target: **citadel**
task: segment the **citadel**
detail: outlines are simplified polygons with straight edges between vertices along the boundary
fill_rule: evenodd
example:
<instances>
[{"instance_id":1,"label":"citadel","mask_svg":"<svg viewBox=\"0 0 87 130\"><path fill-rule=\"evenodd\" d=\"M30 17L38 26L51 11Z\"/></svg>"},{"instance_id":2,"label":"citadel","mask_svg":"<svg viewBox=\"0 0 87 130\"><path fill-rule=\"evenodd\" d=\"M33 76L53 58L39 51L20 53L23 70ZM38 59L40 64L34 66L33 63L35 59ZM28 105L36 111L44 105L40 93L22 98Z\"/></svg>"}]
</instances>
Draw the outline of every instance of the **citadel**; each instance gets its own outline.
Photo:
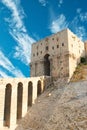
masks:
<instances>
[{"instance_id":1,"label":"citadel","mask_svg":"<svg viewBox=\"0 0 87 130\"><path fill-rule=\"evenodd\" d=\"M53 35L39 41L33 44L32 43L31 57L31 61L30 65L31 71L31 77L29 78L1 78L0 81L0 130L11 129L15 129L19 120L23 117L24 117L28 110L35 102L35 101L40 94L45 91L45 90L52 82L57 80L60 79L66 79L66 82L69 82L78 64L79 64L82 57L86 58L87 56L87 42L83 42L74 34L68 29L65 29Z\"/></svg>"}]
</instances>

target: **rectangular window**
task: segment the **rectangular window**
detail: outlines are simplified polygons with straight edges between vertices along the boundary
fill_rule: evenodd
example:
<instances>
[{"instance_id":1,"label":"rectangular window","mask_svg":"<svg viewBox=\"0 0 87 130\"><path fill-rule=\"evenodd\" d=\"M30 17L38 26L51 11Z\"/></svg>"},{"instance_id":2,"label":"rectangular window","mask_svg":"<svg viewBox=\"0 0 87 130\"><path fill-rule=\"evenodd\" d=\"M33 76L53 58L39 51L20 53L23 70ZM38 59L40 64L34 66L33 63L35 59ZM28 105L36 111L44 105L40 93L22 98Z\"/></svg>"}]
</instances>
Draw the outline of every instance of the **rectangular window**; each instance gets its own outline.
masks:
<instances>
[{"instance_id":1,"label":"rectangular window","mask_svg":"<svg viewBox=\"0 0 87 130\"><path fill-rule=\"evenodd\" d=\"M38 57L38 53L37 51L37 55Z\"/></svg>"},{"instance_id":2,"label":"rectangular window","mask_svg":"<svg viewBox=\"0 0 87 130\"><path fill-rule=\"evenodd\" d=\"M38 50L38 45L37 48Z\"/></svg>"},{"instance_id":3,"label":"rectangular window","mask_svg":"<svg viewBox=\"0 0 87 130\"><path fill-rule=\"evenodd\" d=\"M64 43L62 43L62 46L64 46Z\"/></svg>"},{"instance_id":4,"label":"rectangular window","mask_svg":"<svg viewBox=\"0 0 87 130\"><path fill-rule=\"evenodd\" d=\"M54 46L52 48L54 51Z\"/></svg>"},{"instance_id":5,"label":"rectangular window","mask_svg":"<svg viewBox=\"0 0 87 130\"><path fill-rule=\"evenodd\" d=\"M36 54L33 54L33 58L35 55Z\"/></svg>"},{"instance_id":6,"label":"rectangular window","mask_svg":"<svg viewBox=\"0 0 87 130\"><path fill-rule=\"evenodd\" d=\"M48 46L46 46L46 50L48 50Z\"/></svg>"},{"instance_id":7,"label":"rectangular window","mask_svg":"<svg viewBox=\"0 0 87 130\"><path fill-rule=\"evenodd\" d=\"M57 48L59 48L59 45L57 45Z\"/></svg>"}]
</instances>

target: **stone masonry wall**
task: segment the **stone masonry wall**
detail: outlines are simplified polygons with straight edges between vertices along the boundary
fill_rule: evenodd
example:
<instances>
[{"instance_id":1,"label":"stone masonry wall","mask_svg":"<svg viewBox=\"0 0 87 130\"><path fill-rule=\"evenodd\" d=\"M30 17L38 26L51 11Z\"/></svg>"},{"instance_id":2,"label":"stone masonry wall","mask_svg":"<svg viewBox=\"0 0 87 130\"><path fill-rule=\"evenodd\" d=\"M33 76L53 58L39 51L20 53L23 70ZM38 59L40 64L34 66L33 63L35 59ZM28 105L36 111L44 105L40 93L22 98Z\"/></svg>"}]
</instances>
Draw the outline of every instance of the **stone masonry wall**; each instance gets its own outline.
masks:
<instances>
[{"instance_id":1,"label":"stone masonry wall","mask_svg":"<svg viewBox=\"0 0 87 130\"><path fill-rule=\"evenodd\" d=\"M6 93L6 86L9 86L10 84L11 88L11 95L10 110L10 125L8 126L9 125L5 126L6 127L8 127L12 128L16 127L17 121L17 110L18 94L18 84L22 84L23 85L22 88L23 86L22 101L22 106L21 110L22 108L21 118L24 117L28 110L28 101L29 99L30 101L29 96L32 96L32 101L31 105L32 103L34 104L36 99L38 95L38 82L39 84L39 94L43 92L44 90L44 86L47 84L44 84L45 78L43 77L33 77L29 78L1 78L0 81L0 130L4 127L4 123L5 124L6 124L4 120L5 110L4 112L5 108L5 102L6 98L5 99ZM32 95L28 95L29 83L31 84L32 82ZM7 108L8 110L8 105L9 103L10 102L6 103L7 104ZM8 120L7 123L8 124ZM20 92L19 93L20 95ZM9 94L8 95L9 97Z\"/></svg>"}]
</instances>

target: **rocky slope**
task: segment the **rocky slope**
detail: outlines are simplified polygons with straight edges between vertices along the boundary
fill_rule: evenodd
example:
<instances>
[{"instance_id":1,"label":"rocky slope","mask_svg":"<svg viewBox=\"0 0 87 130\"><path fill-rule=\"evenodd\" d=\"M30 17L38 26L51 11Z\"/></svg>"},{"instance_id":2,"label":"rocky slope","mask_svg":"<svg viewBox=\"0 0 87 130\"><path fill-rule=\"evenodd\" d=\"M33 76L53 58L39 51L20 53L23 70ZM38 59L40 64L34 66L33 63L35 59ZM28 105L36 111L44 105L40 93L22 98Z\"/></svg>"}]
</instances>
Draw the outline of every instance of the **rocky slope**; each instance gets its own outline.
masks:
<instances>
[{"instance_id":1,"label":"rocky slope","mask_svg":"<svg viewBox=\"0 0 87 130\"><path fill-rule=\"evenodd\" d=\"M25 117L20 121L18 127L17 126L16 130L87 130L87 81L81 81L79 82L75 82L67 84L69 85L64 86L64 85L60 87L54 87L54 86L48 89L37 99L36 104L31 107Z\"/></svg>"}]
</instances>

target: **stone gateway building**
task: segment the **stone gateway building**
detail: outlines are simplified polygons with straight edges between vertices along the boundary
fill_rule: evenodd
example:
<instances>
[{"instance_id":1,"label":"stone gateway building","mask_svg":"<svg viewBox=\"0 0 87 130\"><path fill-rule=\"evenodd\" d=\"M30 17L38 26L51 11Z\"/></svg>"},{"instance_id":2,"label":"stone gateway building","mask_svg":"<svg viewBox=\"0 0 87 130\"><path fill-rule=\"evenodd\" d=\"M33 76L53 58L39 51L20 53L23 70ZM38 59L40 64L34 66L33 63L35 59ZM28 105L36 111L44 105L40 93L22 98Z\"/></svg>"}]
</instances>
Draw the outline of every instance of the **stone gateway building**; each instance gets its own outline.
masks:
<instances>
[{"instance_id":1,"label":"stone gateway building","mask_svg":"<svg viewBox=\"0 0 87 130\"><path fill-rule=\"evenodd\" d=\"M58 78L67 77L71 78L72 75L75 70L76 66L80 63L80 58L85 56L85 54L84 43L74 34L68 29L66 29L53 35L35 43L32 46L31 63L31 77L38 76L47 75L45 76L50 76L54 78Z\"/></svg>"},{"instance_id":2,"label":"stone gateway building","mask_svg":"<svg viewBox=\"0 0 87 130\"><path fill-rule=\"evenodd\" d=\"M2 130L9 129L14 130L17 125L19 120L23 117L24 117L28 110L30 106L35 103L35 101L40 94L50 85L54 79L62 79L67 77L69 79L71 78L75 69L80 62L80 58L83 57L87 57L87 42L85 42L85 44L74 34L68 29L66 29L64 30L44 39L39 41L36 43L32 44L31 61L30 65L31 69L31 77L29 78L1 78L0 81L0 130Z\"/></svg>"}]
</instances>

